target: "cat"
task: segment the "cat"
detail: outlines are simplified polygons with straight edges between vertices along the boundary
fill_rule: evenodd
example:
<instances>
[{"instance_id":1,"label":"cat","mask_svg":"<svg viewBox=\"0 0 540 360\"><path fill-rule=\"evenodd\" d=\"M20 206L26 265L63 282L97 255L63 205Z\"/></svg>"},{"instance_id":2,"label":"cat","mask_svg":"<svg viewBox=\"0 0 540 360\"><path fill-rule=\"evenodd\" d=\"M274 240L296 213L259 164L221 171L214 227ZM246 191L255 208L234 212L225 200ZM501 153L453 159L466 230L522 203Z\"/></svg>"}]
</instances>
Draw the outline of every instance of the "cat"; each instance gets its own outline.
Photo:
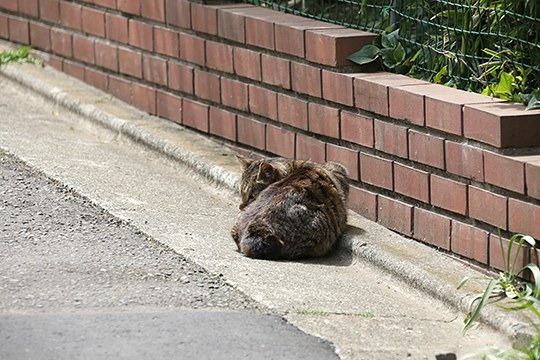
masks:
<instances>
[{"instance_id":1,"label":"cat","mask_svg":"<svg viewBox=\"0 0 540 360\"><path fill-rule=\"evenodd\" d=\"M328 162L322 165L310 161L292 160L281 158L258 160L241 160L244 168L241 184L242 202L240 206L243 210L239 215L236 223L231 231L231 235L241 253L252 258L277 260L282 259L298 259L324 256L331 250L346 228L347 218L347 203L349 188L347 169L338 163Z\"/></svg>"}]
</instances>

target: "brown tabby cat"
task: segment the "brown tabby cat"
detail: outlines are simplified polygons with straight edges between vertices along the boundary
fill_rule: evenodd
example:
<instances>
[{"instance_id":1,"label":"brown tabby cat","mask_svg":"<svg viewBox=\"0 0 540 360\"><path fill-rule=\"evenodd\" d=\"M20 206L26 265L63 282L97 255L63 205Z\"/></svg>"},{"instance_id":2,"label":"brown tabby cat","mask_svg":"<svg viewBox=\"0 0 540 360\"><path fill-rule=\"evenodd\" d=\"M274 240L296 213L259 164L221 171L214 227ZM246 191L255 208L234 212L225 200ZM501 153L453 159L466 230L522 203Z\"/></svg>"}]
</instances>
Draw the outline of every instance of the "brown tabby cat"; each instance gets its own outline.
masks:
<instances>
[{"instance_id":1,"label":"brown tabby cat","mask_svg":"<svg viewBox=\"0 0 540 360\"><path fill-rule=\"evenodd\" d=\"M323 256L332 248L345 229L347 220L347 201L349 188L347 170L339 164L331 162L320 165L312 162L275 158L256 161L241 159L244 169L241 182L242 202L240 206L242 210L231 232L240 252L249 257L265 259L293 259Z\"/></svg>"}]
</instances>

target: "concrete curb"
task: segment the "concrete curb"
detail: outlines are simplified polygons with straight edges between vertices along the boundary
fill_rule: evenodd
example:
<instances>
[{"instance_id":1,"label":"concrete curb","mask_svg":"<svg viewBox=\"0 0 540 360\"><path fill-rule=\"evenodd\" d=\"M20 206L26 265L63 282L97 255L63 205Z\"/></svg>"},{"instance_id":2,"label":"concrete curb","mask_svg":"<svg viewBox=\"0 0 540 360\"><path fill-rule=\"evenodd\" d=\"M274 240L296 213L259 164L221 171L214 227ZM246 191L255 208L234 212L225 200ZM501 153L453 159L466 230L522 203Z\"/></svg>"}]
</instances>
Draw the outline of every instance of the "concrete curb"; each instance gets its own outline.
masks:
<instances>
[{"instance_id":1,"label":"concrete curb","mask_svg":"<svg viewBox=\"0 0 540 360\"><path fill-rule=\"evenodd\" d=\"M109 97L101 91L48 67L39 67L31 65L8 65L0 68L2 75L63 107L92 121L114 130L146 146L182 163L216 183L230 190L237 189L240 171L233 152L192 131L184 128L172 122L148 115L118 100ZM469 266L420 243L400 236L382 227L355 214L351 214L350 221L355 226L366 230L364 235L345 235L345 243L357 258L368 261L411 285L465 313L476 291L482 290L483 283L475 283L463 290L456 290L456 286L462 278L468 275L481 275ZM495 306L486 306L480 320L514 339L521 344L534 330L522 314L507 312Z\"/></svg>"}]
</instances>

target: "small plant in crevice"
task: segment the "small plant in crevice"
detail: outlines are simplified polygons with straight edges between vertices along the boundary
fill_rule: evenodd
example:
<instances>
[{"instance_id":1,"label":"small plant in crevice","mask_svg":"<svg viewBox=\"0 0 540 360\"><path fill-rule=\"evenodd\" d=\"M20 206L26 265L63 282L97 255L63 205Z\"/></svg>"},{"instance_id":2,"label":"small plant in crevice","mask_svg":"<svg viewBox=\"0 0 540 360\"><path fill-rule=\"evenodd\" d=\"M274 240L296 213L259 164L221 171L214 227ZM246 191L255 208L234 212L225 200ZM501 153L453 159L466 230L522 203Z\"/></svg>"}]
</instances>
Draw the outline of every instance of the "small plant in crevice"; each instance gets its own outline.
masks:
<instances>
[{"instance_id":1,"label":"small plant in crevice","mask_svg":"<svg viewBox=\"0 0 540 360\"><path fill-rule=\"evenodd\" d=\"M6 50L0 51L0 65L8 64L13 63L23 63L42 64L41 60L31 55L31 46L23 46L13 50Z\"/></svg>"},{"instance_id":2,"label":"small plant in crevice","mask_svg":"<svg viewBox=\"0 0 540 360\"><path fill-rule=\"evenodd\" d=\"M512 304L501 308L510 311L528 310L533 314L536 321L531 320L532 324L536 330L536 334L530 340L526 348L498 349L490 349L485 351L481 359L500 359L517 359L540 360L540 302L538 298L540 294L540 269L537 264L530 263L517 270L516 265L521 249L525 244L535 248L536 242L530 235L516 234L510 238L506 252L503 246L501 234L499 229L499 241L501 249L504 269L499 274L497 279L485 277L466 277L458 284L458 289L464 286L469 280L475 279L486 280L487 284L483 292L474 297L470 304L464 322L464 332L468 330L474 326L482 310L491 298L497 297L501 299L506 298L512 300ZM526 281L521 278L526 271L530 272L532 282Z\"/></svg>"}]
</instances>

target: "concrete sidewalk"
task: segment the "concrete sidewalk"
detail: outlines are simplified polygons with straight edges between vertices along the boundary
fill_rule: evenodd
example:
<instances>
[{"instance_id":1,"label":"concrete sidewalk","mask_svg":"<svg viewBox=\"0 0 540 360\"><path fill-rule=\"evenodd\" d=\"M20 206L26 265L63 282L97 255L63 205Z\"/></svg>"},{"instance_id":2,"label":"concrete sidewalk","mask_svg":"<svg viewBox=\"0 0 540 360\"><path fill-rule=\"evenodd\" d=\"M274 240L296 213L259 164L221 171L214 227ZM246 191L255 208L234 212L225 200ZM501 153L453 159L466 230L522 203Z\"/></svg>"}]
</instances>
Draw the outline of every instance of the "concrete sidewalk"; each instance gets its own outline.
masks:
<instances>
[{"instance_id":1,"label":"concrete sidewalk","mask_svg":"<svg viewBox=\"0 0 540 360\"><path fill-rule=\"evenodd\" d=\"M228 149L173 123L149 116L97 90L53 70L30 65L11 65L0 68L0 148L12 153L48 176L66 185L117 217L130 222L135 227L215 274L222 274L227 281L257 301L281 314L290 322L306 332L332 341L342 359L434 359L436 355L450 353L460 356L487 346L510 346L506 336L520 337L531 330L525 321L513 318L493 305L485 309L483 321L498 331L483 325L462 336L463 312L474 291L480 289L482 284L472 284L465 290L458 291L454 288L464 276L479 274L471 267L414 241L401 237L376 224L351 213L348 231L341 247L330 258L298 262L273 262L248 259L237 253L228 233L238 212L235 192L240 170L234 155ZM178 182L179 174L191 173L190 180Z\"/></svg>"}]
</instances>

